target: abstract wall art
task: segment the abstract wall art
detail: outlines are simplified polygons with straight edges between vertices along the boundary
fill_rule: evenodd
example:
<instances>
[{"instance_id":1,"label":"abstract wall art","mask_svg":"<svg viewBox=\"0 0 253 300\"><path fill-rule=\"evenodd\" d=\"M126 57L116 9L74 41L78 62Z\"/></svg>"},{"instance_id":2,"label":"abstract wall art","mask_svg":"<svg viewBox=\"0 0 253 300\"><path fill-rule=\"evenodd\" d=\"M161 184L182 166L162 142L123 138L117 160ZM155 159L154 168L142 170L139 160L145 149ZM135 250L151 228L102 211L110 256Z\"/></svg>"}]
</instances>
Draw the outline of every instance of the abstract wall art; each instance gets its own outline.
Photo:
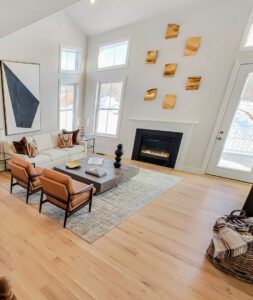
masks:
<instances>
[{"instance_id":1,"label":"abstract wall art","mask_svg":"<svg viewBox=\"0 0 253 300\"><path fill-rule=\"evenodd\" d=\"M178 37L179 33L180 26L176 24L168 24L167 29L165 36L165 39L169 39L176 38Z\"/></svg>"},{"instance_id":2,"label":"abstract wall art","mask_svg":"<svg viewBox=\"0 0 253 300\"><path fill-rule=\"evenodd\" d=\"M166 77L175 77L176 70L177 68L177 64L167 64L166 63L164 72L163 76Z\"/></svg>"},{"instance_id":3,"label":"abstract wall art","mask_svg":"<svg viewBox=\"0 0 253 300\"><path fill-rule=\"evenodd\" d=\"M195 76L193 77L188 77L186 85L186 90L198 90L200 86L201 80L202 79L201 76Z\"/></svg>"},{"instance_id":4,"label":"abstract wall art","mask_svg":"<svg viewBox=\"0 0 253 300\"><path fill-rule=\"evenodd\" d=\"M191 37L186 40L186 44L185 48L184 53L185 56L189 56L196 55L199 49L201 42L202 38L201 36L197 36L195 37Z\"/></svg>"},{"instance_id":5,"label":"abstract wall art","mask_svg":"<svg viewBox=\"0 0 253 300\"><path fill-rule=\"evenodd\" d=\"M165 109L169 109L169 110L174 108L176 102L177 96L172 94L167 94L164 99L162 108Z\"/></svg>"},{"instance_id":6,"label":"abstract wall art","mask_svg":"<svg viewBox=\"0 0 253 300\"><path fill-rule=\"evenodd\" d=\"M9 135L22 133L36 131L40 130L40 65L38 64L17 62L5 61L1 61L1 77L4 109L5 125L6 135Z\"/></svg>"},{"instance_id":7,"label":"abstract wall art","mask_svg":"<svg viewBox=\"0 0 253 300\"><path fill-rule=\"evenodd\" d=\"M144 98L145 102L146 101L154 100L156 98L158 89L156 88L154 89L152 89L148 90Z\"/></svg>"},{"instance_id":8,"label":"abstract wall art","mask_svg":"<svg viewBox=\"0 0 253 300\"><path fill-rule=\"evenodd\" d=\"M158 50L154 50L156 51L148 51L147 54L146 60L146 64L155 64L157 59L158 54Z\"/></svg>"}]
</instances>

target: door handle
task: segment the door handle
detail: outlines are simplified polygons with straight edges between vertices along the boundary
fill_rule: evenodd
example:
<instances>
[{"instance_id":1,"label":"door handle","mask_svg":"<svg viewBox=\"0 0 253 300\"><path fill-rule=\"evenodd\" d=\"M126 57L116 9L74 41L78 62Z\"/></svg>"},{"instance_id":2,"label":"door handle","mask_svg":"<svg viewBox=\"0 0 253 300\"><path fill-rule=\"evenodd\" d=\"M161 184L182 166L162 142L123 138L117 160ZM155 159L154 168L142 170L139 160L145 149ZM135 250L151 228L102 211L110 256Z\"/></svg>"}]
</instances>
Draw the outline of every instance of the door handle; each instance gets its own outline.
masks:
<instances>
[{"instance_id":1,"label":"door handle","mask_svg":"<svg viewBox=\"0 0 253 300\"><path fill-rule=\"evenodd\" d=\"M222 140L222 137L217 137L216 139L220 141Z\"/></svg>"}]
</instances>

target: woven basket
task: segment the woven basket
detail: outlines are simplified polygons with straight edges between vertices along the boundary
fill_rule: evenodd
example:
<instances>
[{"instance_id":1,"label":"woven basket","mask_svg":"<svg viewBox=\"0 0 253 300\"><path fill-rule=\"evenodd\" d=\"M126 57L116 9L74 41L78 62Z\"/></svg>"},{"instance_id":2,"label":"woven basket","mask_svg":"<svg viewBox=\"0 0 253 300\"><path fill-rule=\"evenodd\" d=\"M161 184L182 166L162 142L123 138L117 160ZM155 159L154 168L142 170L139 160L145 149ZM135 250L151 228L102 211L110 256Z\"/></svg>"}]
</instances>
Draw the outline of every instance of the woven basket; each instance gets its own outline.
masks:
<instances>
[{"instance_id":1,"label":"woven basket","mask_svg":"<svg viewBox=\"0 0 253 300\"><path fill-rule=\"evenodd\" d=\"M207 250L206 255L207 259L223 272L230 275L235 277L248 283L253 283L253 250L248 250L246 253L236 257L232 257L224 259L219 259L214 257L214 244L212 240Z\"/></svg>"}]
</instances>

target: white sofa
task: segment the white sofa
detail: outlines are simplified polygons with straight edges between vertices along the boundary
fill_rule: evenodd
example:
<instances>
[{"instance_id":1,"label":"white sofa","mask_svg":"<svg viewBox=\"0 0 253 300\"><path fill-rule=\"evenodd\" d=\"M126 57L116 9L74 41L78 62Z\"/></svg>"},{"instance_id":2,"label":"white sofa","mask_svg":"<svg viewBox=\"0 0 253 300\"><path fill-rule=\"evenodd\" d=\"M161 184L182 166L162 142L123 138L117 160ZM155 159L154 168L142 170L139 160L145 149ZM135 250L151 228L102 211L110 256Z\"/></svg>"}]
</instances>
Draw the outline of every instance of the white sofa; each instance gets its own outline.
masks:
<instances>
[{"instance_id":1,"label":"white sofa","mask_svg":"<svg viewBox=\"0 0 253 300\"><path fill-rule=\"evenodd\" d=\"M38 150L38 154L35 158L30 158L26 155L18 154L14 152L13 147L13 142L8 140L4 142L4 149L5 153L9 153L10 155L14 155L24 159L31 163L35 163L36 166L40 166L48 168L52 168L58 165L64 164L68 161L73 160L77 160L83 158L87 156L87 143L82 141L79 145L75 145L71 148L66 148L62 149L58 147L58 136L59 132L55 132L51 133L46 133L35 135L31 137L28 137L28 139L34 139L37 145Z\"/></svg>"}]
</instances>

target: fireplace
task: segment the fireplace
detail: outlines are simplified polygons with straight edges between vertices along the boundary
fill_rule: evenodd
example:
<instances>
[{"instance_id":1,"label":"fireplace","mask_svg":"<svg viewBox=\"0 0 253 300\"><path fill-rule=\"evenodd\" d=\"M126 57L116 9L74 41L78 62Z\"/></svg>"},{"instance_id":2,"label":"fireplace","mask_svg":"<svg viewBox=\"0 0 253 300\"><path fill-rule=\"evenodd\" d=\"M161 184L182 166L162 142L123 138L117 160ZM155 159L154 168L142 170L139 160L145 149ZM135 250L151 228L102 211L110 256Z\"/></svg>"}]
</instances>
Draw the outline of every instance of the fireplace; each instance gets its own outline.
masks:
<instances>
[{"instance_id":1,"label":"fireplace","mask_svg":"<svg viewBox=\"0 0 253 300\"><path fill-rule=\"evenodd\" d=\"M132 157L132 159L169 167L174 168L175 166L179 150L183 134L183 133L163 131L152 130L142 129L137 129L136 132L134 147Z\"/></svg>"}]
</instances>

